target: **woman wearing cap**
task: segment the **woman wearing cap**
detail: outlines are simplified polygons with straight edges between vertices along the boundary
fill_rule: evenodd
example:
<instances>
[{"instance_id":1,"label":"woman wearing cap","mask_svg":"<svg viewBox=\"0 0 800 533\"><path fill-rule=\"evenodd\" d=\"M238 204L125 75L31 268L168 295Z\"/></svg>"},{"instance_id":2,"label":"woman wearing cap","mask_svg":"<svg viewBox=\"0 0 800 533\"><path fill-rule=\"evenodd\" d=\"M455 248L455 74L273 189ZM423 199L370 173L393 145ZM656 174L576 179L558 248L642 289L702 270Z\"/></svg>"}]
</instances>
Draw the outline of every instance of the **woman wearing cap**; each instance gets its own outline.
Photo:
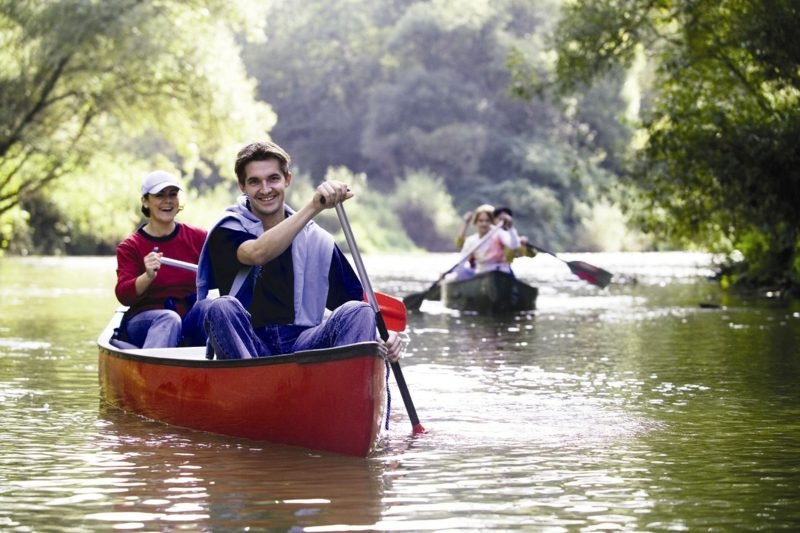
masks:
<instances>
[{"instance_id":1,"label":"woman wearing cap","mask_svg":"<svg viewBox=\"0 0 800 533\"><path fill-rule=\"evenodd\" d=\"M183 189L175 176L163 170L158 170L146 175L141 188L141 211L148 220L117 246L117 281L115 292L120 303L128 306L115 340L117 344L145 348L171 347L181 345L205 345L205 339L202 326L204 306L196 305L196 277L194 272L162 264L161 257L166 257L196 264L207 234L205 230L175 221L176 215L182 209L178 193Z\"/></svg>"},{"instance_id":2,"label":"woman wearing cap","mask_svg":"<svg viewBox=\"0 0 800 533\"><path fill-rule=\"evenodd\" d=\"M458 278L463 279L475 273L497 270L512 273L505 251L507 249L517 250L520 246L519 237L511 222L511 217L505 213L499 215L496 226L493 206L486 204L480 206L473 212L465 216L465 223L470 220L478 232L464 239L465 227L456 242L462 241L461 254L469 254L470 267L465 266L457 270ZM478 244L483 238L487 238L482 244ZM491 231L492 235L487 237Z\"/></svg>"}]
</instances>

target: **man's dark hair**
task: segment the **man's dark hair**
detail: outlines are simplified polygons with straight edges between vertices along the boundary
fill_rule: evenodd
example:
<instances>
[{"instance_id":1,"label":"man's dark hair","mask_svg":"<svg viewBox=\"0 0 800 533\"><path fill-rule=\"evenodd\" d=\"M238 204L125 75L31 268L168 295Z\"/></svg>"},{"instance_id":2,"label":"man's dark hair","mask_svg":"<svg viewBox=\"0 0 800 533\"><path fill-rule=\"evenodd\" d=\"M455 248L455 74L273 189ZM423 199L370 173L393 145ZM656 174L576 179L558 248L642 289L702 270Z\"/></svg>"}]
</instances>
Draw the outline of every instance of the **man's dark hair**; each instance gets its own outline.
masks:
<instances>
[{"instance_id":1,"label":"man's dark hair","mask_svg":"<svg viewBox=\"0 0 800 533\"><path fill-rule=\"evenodd\" d=\"M513 217L513 214L510 208L506 207L502 206L504 207L498 207L494 209L493 214L493 218L495 218L504 212L508 214L509 216Z\"/></svg>"},{"instance_id":2,"label":"man's dark hair","mask_svg":"<svg viewBox=\"0 0 800 533\"><path fill-rule=\"evenodd\" d=\"M245 171L246 165L253 161L261 161L274 159L279 162L280 169L284 176L288 176L290 172L289 168L291 163L291 158L287 152L277 144L270 142L256 142L247 145L238 152L234 169L239 183L243 186L246 178Z\"/></svg>"}]
</instances>

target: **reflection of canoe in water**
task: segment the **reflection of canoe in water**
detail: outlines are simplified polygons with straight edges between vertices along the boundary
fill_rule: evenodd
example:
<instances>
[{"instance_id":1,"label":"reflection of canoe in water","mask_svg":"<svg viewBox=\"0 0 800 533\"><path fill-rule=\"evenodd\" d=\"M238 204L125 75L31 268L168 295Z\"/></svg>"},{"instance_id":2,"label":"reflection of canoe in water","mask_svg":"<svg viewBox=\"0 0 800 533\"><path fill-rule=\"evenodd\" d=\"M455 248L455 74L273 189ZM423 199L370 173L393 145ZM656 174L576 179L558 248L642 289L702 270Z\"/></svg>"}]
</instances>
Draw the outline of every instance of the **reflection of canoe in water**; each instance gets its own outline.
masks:
<instances>
[{"instance_id":1,"label":"reflection of canoe in water","mask_svg":"<svg viewBox=\"0 0 800 533\"><path fill-rule=\"evenodd\" d=\"M465 310L488 314L498 314L530 310L534 309L539 290L519 280L512 275L498 271L488 271L463 280L444 281L441 285L441 301L446 307L461 310Z\"/></svg>"},{"instance_id":2,"label":"reflection of canoe in water","mask_svg":"<svg viewBox=\"0 0 800 533\"><path fill-rule=\"evenodd\" d=\"M373 450L377 442L386 406L386 372L382 350L376 342L367 342L321 350L313 350L271 357L239 360L206 360L204 347L124 350L112 346L109 341L114 328L119 324L122 312L117 312L98 340L99 354L98 370L102 395L110 404L152 419L184 427L232 436L292 445L353 456L366 456Z\"/></svg>"},{"instance_id":3,"label":"reflection of canoe in water","mask_svg":"<svg viewBox=\"0 0 800 533\"><path fill-rule=\"evenodd\" d=\"M371 525L382 519L384 493L387 486L384 462L327 453L317 453L301 448L244 441L209 433L193 432L155 422L110 406L104 402L100 404L99 417L105 424L100 428L97 443L102 457L114 457L97 468L112 480L115 472L136 472L136 484L124 476L116 476L117 481L105 485L113 490L125 491L97 515L95 522L104 526L86 531L115 531L122 517L138 512L137 520L144 523L142 531L232 531L237 524L239 530L299 532L311 526L328 526L328 530L342 530L341 524L348 524L348 529L375 530ZM190 494L192 506L176 504L187 499Z\"/></svg>"}]
</instances>

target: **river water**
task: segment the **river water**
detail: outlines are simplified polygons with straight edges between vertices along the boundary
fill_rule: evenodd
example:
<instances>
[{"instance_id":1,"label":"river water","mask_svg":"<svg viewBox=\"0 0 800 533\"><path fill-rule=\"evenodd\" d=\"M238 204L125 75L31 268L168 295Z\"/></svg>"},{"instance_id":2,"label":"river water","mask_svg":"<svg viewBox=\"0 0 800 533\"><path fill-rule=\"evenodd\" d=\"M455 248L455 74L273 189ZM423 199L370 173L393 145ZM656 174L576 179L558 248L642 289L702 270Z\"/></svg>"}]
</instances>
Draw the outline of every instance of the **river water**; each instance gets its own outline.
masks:
<instances>
[{"instance_id":1,"label":"river water","mask_svg":"<svg viewBox=\"0 0 800 533\"><path fill-rule=\"evenodd\" d=\"M516 262L516 274L541 288L536 312L500 319L454 313L431 301L409 317L408 354L401 364L420 418L428 433L414 437L394 382L392 410L384 449L367 459L346 458L179 429L105 407L98 394L96 337L114 310L114 258L2 258L0 268L0 531L10 531L662 531L798 530L800 523L800 306L763 295L728 296L707 280L710 258L702 254L565 254L566 260L581 259L616 273L615 282L603 291L574 278L564 263L546 254ZM424 290L453 262L453 255L364 257L375 289L399 296Z\"/></svg>"}]
</instances>

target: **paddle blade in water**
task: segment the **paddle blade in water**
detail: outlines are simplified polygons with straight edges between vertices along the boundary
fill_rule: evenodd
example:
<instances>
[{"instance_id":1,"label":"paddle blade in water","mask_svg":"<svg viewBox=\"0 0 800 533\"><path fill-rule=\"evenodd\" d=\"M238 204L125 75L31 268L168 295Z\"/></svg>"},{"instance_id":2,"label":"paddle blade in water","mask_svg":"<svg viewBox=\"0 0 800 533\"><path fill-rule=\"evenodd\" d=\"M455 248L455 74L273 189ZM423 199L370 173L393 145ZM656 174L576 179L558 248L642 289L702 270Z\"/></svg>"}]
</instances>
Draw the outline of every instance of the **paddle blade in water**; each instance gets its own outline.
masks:
<instances>
[{"instance_id":1,"label":"paddle blade in water","mask_svg":"<svg viewBox=\"0 0 800 533\"><path fill-rule=\"evenodd\" d=\"M581 279L597 286L604 289L610 282L613 275L607 271L582 261L571 261L567 263L572 272Z\"/></svg>"}]
</instances>

